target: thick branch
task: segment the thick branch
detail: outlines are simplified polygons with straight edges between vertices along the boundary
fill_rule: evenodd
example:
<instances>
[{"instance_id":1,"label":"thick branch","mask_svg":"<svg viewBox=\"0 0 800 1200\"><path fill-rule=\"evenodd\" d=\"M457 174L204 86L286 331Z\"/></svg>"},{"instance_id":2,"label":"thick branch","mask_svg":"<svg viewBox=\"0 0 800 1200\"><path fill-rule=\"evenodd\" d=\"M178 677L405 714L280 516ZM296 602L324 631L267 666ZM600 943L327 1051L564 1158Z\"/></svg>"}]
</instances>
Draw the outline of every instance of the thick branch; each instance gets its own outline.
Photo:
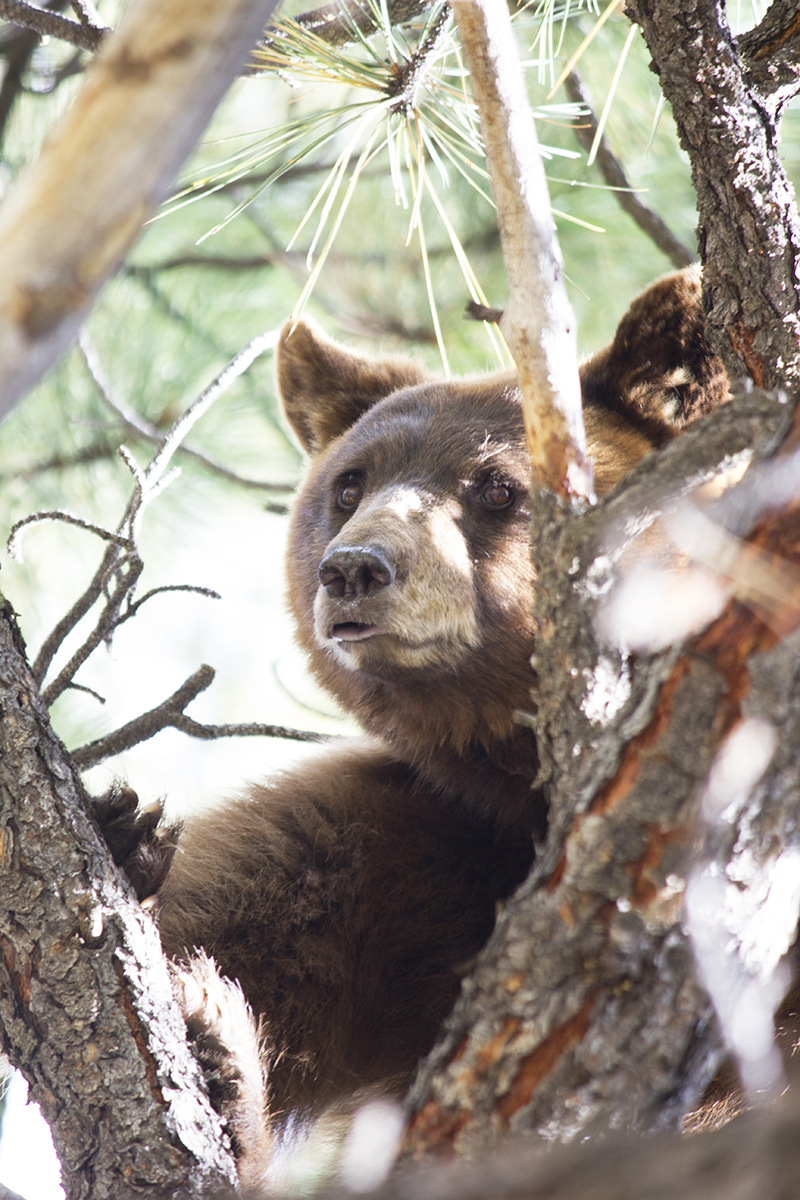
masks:
<instances>
[{"instance_id":1,"label":"thick branch","mask_svg":"<svg viewBox=\"0 0 800 1200\"><path fill-rule=\"evenodd\" d=\"M606 137L602 135L596 157L597 164L606 182L615 189L615 197L621 208L626 212L665 255L675 267L681 269L697 260L672 232L663 220L654 211L644 204L632 188L621 164L612 151ZM571 100L581 103L587 112L575 125L574 129L577 139L588 153L593 143L597 128L597 121L588 94L580 77L574 70L566 76L564 83Z\"/></svg>"},{"instance_id":2,"label":"thick branch","mask_svg":"<svg viewBox=\"0 0 800 1200\"><path fill-rule=\"evenodd\" d=\"M773 118L777 118L785 105L800 89L800 5L797 0L775 0L761 22L738 39L738 48L750 82L757 89L764 102L768 102Z\"/></svg>"},{"instance_id":3,"label":"thick branch","mask_svg":"<svg viewBox=\"0 0 800 1200\"><path fill-rule=\"evenodd\" d=\"M713 0L699 0L689 8L679 0L629 0L628 11L641 26L665 95L670 102L682 145L690 157L699 213L698 241L704 266L703 287L709 337L732 378L749 375L759 386L796 388L800 383L800 226L793 191L779 158L775 123L751 89L721 7Z\"/></svg>"},{"instance_id":4,"label":"thick branch","mask_svg":"<svg viewBox=\"0 0 800 1200\"><path fill-rule=\"evenodd\" d=\"M275 0L200 0L188 6L180 0L139 0L127 12L120 30L108 39L89 68L81 90L57 132L47 142L37 162L16 182L0 208L0 413L8 410L60 355L71 340L103 283L119 264L153 207L158 203L266 24Z\"/></svg>"},{"instance_id":5,"label":"thick branch","mask_svg":"<svg viewBox=\"0 0 800 1200\"><path fill-rule=\"evenodd\" d=\"M548 1141L618 1127L646 1131L676 1126L704 1089L723 1051L709 1000L696 975L681 908L700 793L724 736L744 718L764 713L771 690L782 698L772 714L783 751L767 775L768 794L756 793L729 831L762 883L785 846L780 836L766 835L758 812L768 813L771 830L797 829L798 764L787 764L800 729L800 708L783 700L797 669L798 645L775 647L775 632L734 600L709 632L681 651L670 648L654 656L630 658L600 640L593 614L612 586L621 546L677 493L702 481L715 463L735 461L754 439L768 445L786 424L787 409L766 397L754 396L728 406L634 471L621 488L581 517L565 516L547 492L532 496L539 638L535 660L537 709L531 721L551 788L550 828L531 877L511 900L447 1024L446 1036L422 1069L412 1093L408 1151L483 1152L507 1132L544 1133ZM776 526L768 551L796 555L800 528L795 515Z\"/></svg>"},{"instance_id":6,"label":"thick branch","mask_svg":"<svg viewBox=\"0 0 800 1200\"><path fill-rule=\"evenodd\" d=\"M479 108L486 156L496 207L510 296L501 327L518 369L531 463L540 481L561 496L587 494L592 489L587 475L576 345L576 322L567 298L560 251L555 234L546 182L520 63L506 6L493 0L454 0L453 9L474 95Z\"/></svg>"}]
</instances>

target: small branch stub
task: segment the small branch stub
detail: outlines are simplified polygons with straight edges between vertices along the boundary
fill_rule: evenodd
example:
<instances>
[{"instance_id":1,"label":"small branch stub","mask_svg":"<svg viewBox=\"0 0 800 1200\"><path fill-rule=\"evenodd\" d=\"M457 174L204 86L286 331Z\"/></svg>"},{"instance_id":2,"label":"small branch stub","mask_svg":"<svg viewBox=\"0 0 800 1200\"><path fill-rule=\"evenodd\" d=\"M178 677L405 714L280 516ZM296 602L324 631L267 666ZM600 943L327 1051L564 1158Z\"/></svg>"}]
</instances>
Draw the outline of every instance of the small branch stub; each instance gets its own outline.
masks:
<instances>
[{"instance_id":1,"label":"small branch stub","mask_svg":"<svg viewBox=\"0 0 800 1200\"><path fill-rule=\"evenodd\" d=\"M480 115L487 165L491 180L510 295L501 327L518 369L529 451L533 469L543 483L561 497L590 495L592 488L587 462L577 361L576 322L566 292L562 259L554 228L547 185L520 62L506 6L501 0L453 0L452 6Z\"/></svg>"}]
</instances>

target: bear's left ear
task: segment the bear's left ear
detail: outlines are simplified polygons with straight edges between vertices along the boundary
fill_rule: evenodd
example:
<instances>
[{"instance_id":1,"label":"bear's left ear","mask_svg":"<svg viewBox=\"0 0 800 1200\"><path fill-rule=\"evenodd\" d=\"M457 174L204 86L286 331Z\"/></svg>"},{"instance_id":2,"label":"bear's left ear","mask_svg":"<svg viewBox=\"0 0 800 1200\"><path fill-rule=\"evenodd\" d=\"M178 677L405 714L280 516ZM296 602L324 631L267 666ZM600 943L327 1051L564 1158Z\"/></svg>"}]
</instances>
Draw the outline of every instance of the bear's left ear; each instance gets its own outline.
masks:
<instances>
[{"instance_id":1,"label":"bear's left ear","mask_svg":"<svg viewBox=\"0 0 800 1200\"><path fill-rule=\"evenodd\" d=\"M376 402L395 391L422 382L429 377L424 368L412 359L386 357L374 358L344 349L330 339L313 323L304 319L286 325L282 331L276 354L278 390L286 417L304 449L314 455L347 429Z\"/></svg>"}]
</instances>

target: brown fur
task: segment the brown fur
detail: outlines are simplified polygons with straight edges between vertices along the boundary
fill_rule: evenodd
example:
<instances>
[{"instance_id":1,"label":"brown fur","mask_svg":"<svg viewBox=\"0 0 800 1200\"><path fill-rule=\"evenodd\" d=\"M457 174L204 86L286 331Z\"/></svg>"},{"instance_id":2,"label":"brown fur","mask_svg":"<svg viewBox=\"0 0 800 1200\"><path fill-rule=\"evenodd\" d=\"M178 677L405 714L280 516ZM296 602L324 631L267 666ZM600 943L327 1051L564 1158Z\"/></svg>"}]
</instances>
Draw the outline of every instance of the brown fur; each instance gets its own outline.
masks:
<instances>
[{"instance_id":1,"label":"brown fur","mask_svg":"<svg viewBox=\"0 0 800 1200\"><path fill-rule=\"evenodd\" d=\"M529 552L528 465L519 396L512 373L440 382L409 360L369 359L339 348L308 322L285 328L278 352L278 380L287 417L311 459L292 518L288 564L289 598L299 637L317 677L363 725L373 739L325 749L318 757L189 824L159 896L164 948L180 958L203 946L225 976L238 979L263 1028L269 1111L279 1123L293 1110L312 1111L365 1088L402 1090L456 996L460 973L491 932L496 904L525 876L546 817L543 798L534 788L539 763L532 733L515 723L515 710L530 707L535 626ZM724 372L705 344L698 278L689 271L658 282L632 305L612 344L581 367L590 450L596 458L598 490L606 491L641 457L726 394Z\"/></svg>"},{"instance_id":2,"label":"brown fur","mask_svg":"<svg viewBox=\"0 0 800 1200\"><path fill-rule=\"evenodd\" d=\"M456 996L461 971L487 938L494 922L495 902L521 881L530 863L530 848L486 819L473 818L441 800L382 748L365 742L327 749L316 759L261 786L188 827L161 897L161 933L166 951L174 956L201 943L225 974L239 980L252 1007L263 1018L270 1106L277 1115L298 1108L317 1109L364 1086L403 1087Z\"/></svg>"}]
</instances>

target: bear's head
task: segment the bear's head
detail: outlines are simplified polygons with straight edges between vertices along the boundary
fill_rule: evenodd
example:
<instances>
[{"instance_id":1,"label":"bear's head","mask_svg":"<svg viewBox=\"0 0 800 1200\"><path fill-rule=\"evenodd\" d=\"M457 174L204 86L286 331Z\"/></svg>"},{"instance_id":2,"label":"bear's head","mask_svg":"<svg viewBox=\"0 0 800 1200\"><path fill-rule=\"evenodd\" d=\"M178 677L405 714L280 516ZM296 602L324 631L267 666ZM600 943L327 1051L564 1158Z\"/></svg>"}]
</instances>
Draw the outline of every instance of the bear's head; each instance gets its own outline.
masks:
<instances>
[{"instance_id":1,"label":"bear's head","mask_svg":"<svg viewBox=\"0 0 800 1200\"><path fill-rule=\"evenodd\" d=\"M515 724L515 711L529 707L534 680L529 661L534 647L533 576L529 555L528 465L519 392L513 372L436 382L413 359L364 357L339 347L307 321L285 327L277 352L278 382L286 415L311 461L294 510L289 549L289 599L301 640L319 680L364 724L440 790L494 810L524 811L537 770L536 744L529 730ZM580 371L585 427L599 495L609 491L643 456L728 398L726 370L707 342L699 270L690 268L659 279L631 304L610 345L582 363Z\"/></svg>"},{"instance_id":2,"label":"bear's head","mask_svg":"<svg viewBox=\"0 0 800 1200\"><path fill-rule=\"evenodd\" d=\"M284 330L278 354L278 381L286 415L311 461L294 509L288 558L289 598L301 640L319 680L371 731L387 739L410 761L421 763L448 746L458 754L500 744L514 732L514 710L529 705L534 634L528 500L530 475L519 395L510 372L454 381L432 381L414 360L361 357L336 345L311 324L303 321Z\"/></svg>"}]
</instances>

